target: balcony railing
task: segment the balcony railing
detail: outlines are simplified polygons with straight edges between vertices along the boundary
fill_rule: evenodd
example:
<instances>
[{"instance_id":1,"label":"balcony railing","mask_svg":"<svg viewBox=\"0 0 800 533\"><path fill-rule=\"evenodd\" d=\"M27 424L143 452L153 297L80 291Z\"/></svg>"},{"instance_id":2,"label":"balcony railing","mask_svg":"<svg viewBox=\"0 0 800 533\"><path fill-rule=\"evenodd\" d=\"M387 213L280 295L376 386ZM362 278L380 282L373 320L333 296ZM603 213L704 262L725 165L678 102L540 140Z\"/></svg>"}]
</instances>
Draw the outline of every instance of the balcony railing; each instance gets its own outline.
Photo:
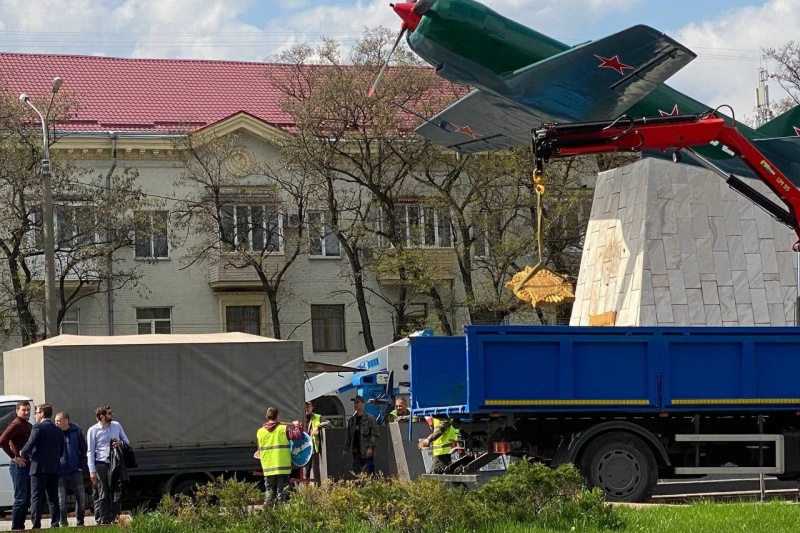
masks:
<instances>
[{"instance_id":1,"label":"balcony railing","mask_svg":"<svg viewBox=\"0 0 800 533\"><path fill-rule=\"evenodd\" d=\"M409 254L410 262L424 265L427 274L438 280L453 280L455 276L456 261L453 248L429 249L420 248L405 251ZM398 270L386 270L382 269L377 274L378 281L389 283L395 282L400 280L400 276Z\"/></svg>"},{"instance_id":2,"label":"balcony railing","mask_svg":"<svg viewBox=\"0 0 800 533\"><path fill-rule=\"evenodd\" d=\"M209 285L215 290L239 288L244 288L249 289L262 287L262 283L255 268L251 266L245 267L236 267L235 258L226 259L222 257L221 259L209 265ZM285 259L283 255L271 255L260 259L265 271L273 271L282 267Z\"/></svg>"}]
</instances>

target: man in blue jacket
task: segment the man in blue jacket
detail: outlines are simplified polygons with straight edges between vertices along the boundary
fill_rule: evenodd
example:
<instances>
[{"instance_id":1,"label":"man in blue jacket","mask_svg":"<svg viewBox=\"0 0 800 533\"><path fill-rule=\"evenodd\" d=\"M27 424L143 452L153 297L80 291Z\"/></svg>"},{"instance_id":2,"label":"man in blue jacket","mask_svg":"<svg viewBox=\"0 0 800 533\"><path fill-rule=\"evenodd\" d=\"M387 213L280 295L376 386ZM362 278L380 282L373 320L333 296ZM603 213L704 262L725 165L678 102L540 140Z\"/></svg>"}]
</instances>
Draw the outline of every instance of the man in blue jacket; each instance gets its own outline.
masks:
<instances>
[{"instance_id":1,"label":"man in blue jacket","mask_svg":"<svg viewBox=\"0 0 800 533\"><path fill-rule=\"evenodd\" d=\"M35 415L36 423L33 427L28 441L20 452L20 456L31 461L30 469L31 485L31 516L34 529L41 529L41 505L46 494L50 510L52 523L58 524L60 520L60 510L58 500L58 482L61 471L60 459L64 450L64 438L63 433L52 421L52 407L48 404L41 404L36 406Z\"/></svg>"},{"instance_id":2,"label":"man in blue jacket","mask_svg":"<svg viewBox=\"0 0 800 533\"><path fill-rule=\"evenodd\" d=\"M70 422L70 417L67 412L63 411L56 414L54 423L62 430L65 440L64 452L61 457L61 473L58 486L58 498L61 515L60 525L65 528L68 524L67 517L66 496L68 488L75 495L77 526L84 526L85 504L85 492L83 478L84 466L87 459L87 443L82 430L75 424Z\"/></svg>"}]
</instances>

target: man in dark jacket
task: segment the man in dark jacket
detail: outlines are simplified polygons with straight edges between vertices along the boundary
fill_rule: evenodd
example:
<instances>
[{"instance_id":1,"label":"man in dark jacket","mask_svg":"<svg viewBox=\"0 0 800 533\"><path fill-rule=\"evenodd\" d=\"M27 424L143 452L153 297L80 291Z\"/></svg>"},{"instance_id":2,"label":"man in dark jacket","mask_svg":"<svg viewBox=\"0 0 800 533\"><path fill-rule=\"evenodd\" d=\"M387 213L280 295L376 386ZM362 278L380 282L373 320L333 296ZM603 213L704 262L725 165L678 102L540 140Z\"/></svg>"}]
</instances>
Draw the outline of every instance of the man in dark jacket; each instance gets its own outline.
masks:
<instances>
[{"instance_id":1,"label":"man in dark jacket","mask_svg":"<svg viewBox=\"0 0 800 533\"><path fill-rule=\"evenodd\" d=\"M37 423L33 426L29 440L20 452L20 456L31 461L30 469L31 483L31 516L34 530L41 528L41 505L46 494L50 510L52 524L58 524L60 520L60 512L58 500L58 482L61 471L60 459L64 450L64 438L63 433L52 421L52 407L48 404L36 405L35 416Z\"/></svg>"},{"instance_id":2,"label":"man in dark jacket","mask_svg":"<svg viewBox=\"0 0 800 533\"><path fill-rule=\"evenodd\" d=\"M365 399L359 395L352 398L355 411L348 421L348 431L343 454L352 453L353 461L353 470L354 474L364 473L375 476L374 456L379 436L379 431L375 418L365 411Z\"/></svg>"},{"instance_id":3,"label":"man in dark jacket","mask_svg":"<svg viewBox=\"0 0 800 533\"><path fill-rule=\"evenodd\" d=\"M29 401L23 400L16 403L16 417L0 436L0 446L11 459L9 467L14 493L14 500L11 514L12 518L11 526L12 530L24 530L25 518L29 504L29 462L20 457L20 452L29 439L32 427L29 421L31 408Z\"/></svg>"},{"instance_id":4,"label":"man in dark jacket","mask_svg":"<svg viewBox=\"0 0 800 533\"><path fill-rule=\"evenodd\" d=\"M63 411L56 414L55 423L63 433L65 441L64 451L60 459L61 467L61 473L58 484L58 499L61 512L60 525L65 528L68 524L67 517L66 496L68 488L74 495L76 500L76 517L78 526L84 526L85 504L85 493L83 479L84 465L86 461L87 443L82 430L75 424L70 422L70 417L67 412Z\"/></svg>"}]
</instances>

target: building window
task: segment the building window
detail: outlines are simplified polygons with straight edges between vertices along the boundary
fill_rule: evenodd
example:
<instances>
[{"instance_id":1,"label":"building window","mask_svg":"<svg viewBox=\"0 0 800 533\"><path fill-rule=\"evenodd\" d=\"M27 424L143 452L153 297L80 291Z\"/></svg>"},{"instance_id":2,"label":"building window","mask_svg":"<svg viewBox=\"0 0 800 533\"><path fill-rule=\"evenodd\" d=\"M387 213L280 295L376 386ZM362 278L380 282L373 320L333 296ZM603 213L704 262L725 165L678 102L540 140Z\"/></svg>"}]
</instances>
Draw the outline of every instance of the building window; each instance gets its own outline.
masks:
<instances>
[{"instance_id":1,"label":"building window","mask_svg":"<svg viewBox=\"0 0 800 533\"><path fill-rule=\"evenodd\" d=\"M140 211L135 214L136 227L135 236L135 257L144 259L157 258L169 258L168 233L168 211Z\"/></svg>"},{"instance_id":2,"label":"building window","mask_svg":"<svg viewBox=\"0 0 800 533\"><path fill-rule=\"evenodd\" d=\"M162 308L136 308L137 330L138 334L171 334L171 308L166 307Z\"/></svg>"},{"instance_id":3,"label":"building window","mask_svg":"<svg viewBox=\"0 0 800 533\"><path fill-rule=\"evenodd\" d=\"M54 235L57 245L61 248L70 248L82 245L95 243L99 241L96 231L95 209L91 206L85 205L56 205L54 209L54 220L55 226ZM35 218L37 224L41 229L41 212L36 212Z\"/></svg>"},{"instance_id":4,"label":"building window","mask_svg":"<svg viewBox=\"0 0 800 533\"><path fill-rule=\"evenodd\" d=\"M226 332L239 332L257 335L261 334L261 306L227 306L225 311L226 313Z\"/></svg>"},{"instance_id":5,"label":"building window","mask_svg":"<svg viewBox=\"0 0 800 533\"><path fill-rule=\"evenodd\" d=\"M309 233L311 238L309 255L317 257L340 257L340 248L338 238L331 232L330 219L330 213L326 211L309 211L308 215Z\"/></svg>"},{"instance_id":6,"label":"building window","mask_svg":"<svg viewBox=\"0 0 800 533\"><path fill-rule=\"evenodd\" d=\"M260 252L275 253L283 251L282 244L282 218L277 207L273 205L228 205L222 207L221 214L222 232L221 239L222 243L232 247Z\"/></svg>"},{"instance_id":7,"label":"building window","mask_svg":"<svg viewBox=\"0 0 800 533\"><path fill-rule=\"evenodd\" d=\"M474 256L477 258L486 258L490 257L490 241L487 223L487 219L484 215L480 217L480 222L474 225L472 229L474 238L473 247Z\"/></svg>"},{"instance_id":8,"label":"building window","mask_svg":"<svg viewBox=\"0 0 800 533\"><path fill-rule=\"evenodd\" d=\"M344 309L344 305L311 305L312 337L313 352L342 351L346 351L345 342Z\"/></svg>"},{"instance_id":9,"label":"building window","mask_svg":"<svg viewBox=\"0 0 800 533\"><path fill-rule=\"evenodd\" d=\"M405 239L407 247L429 247L448 248L452 247L452 230L450 216L446 210L434 207L417 204L399 204L397 208L397 226L400 238Z\"/></svg>"},{"instance_id":10,"label":"building window","mask_svg":"<svg viewBox=\"0 0 800 533\"><path fill-rule=\"evenodd\" d=\"M5 431L10 423L17 418L15 405L10 405L6 406L0 407L0 432L5 432Z\"/></svg>"},{"instance_id":11,"label":"building window","mask_svg":"<svg viewBox=\"0 0 800 533\"><path fill-rule=\"evenodd\" d=\"M66 310L58 331L62 334L80 335L80 330L79 309L72 308Z\"/></svg>"}]
</instances>

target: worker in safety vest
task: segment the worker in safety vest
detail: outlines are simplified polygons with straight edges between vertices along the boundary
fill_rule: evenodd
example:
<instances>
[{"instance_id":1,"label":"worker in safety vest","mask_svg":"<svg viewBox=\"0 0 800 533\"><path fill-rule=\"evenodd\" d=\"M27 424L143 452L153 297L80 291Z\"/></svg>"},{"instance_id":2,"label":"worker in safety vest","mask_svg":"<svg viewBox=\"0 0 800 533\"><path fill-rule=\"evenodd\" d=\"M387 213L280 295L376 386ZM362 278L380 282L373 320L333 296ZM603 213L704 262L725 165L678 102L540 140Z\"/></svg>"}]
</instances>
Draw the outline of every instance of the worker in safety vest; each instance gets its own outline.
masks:
<instances>
[{"instance_id":1,"label":"worker in safety vest","mask_svg":"<svg viewBox=\"0 0 800 533\"><path fill-rule=\"evenodd\" d=\"M407 401L405 397L398 397L395 401L395 409L389 413L388 418L390 422L413 422L417 421L417 417L412 417L407 405Z\"/></svg>"},{"instance_id":2,"label":"worker in safety vest","mask_svg":"<svg viewBox=\"0 0 800 533\"><path fill-rule=\"evenodd\" d=\"M303 427L298 421L293 421L291 425L283 424L277 421L279 412L277 408L271 407L266 410L267 421L257 432L257 437L260 460L265 479L266 494L265 505L274 505L276 501L283 502L287 500L287 490L289 483L289 475L292 469L290 441L300 441L303 437Z\"/></svg>"},{"instance_id":3,"label":"worker in safety vest","mask_svg":"<svg viewBox=\"0 0 800 533\"><path fill-rule=\"evenodd\" d=\"M313 445L313 452L310 460L305 467L305 477L308 478L312 475L316 485L321 485L320 461L321 457L320 453L321 449L321 429L332 426L329 421L322 421L322 416L313 412L313 406L311 402L305 402L305 413L306 417L305 426L306 432L311 436Z\"/></svg>"},{"instance_id":4,"label":"worker in safety vest","mask_svg":"<svg viewBox=\"0 0 800 533\"><path fill-rule=\"evenodd\" d=\"M423 440L420 444L425 448L433 446L433 460L430 473L444 473L445 469L451 464L451 453L452 443L458 440L458 431L452 425L452 419L441 420L433 417L432 422L433 433Z\"/></svg>"}]
</instances>

